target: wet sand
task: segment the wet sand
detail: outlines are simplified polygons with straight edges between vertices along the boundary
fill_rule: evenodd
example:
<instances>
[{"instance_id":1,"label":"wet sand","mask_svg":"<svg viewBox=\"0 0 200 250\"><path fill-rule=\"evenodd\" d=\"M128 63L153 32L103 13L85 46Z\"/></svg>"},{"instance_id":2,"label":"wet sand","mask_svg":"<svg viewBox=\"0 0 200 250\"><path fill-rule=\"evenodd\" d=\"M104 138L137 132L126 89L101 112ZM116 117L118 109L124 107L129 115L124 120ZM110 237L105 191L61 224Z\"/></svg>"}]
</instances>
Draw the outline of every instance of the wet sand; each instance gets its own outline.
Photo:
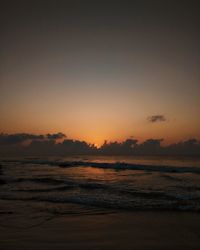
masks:
<instances>
[{"instance_id":1,"label":"wet sand","mask_svg":"<svg viewBox=\"0 0 200 250\"><path fill-rule=\"evenodd\" d=\"M80 250L85 249L90 250L111 249L115 250L120 249L124 250L128 249L178 249L182 250L187 249L200 249L200 214L196 213L182 212L129 212L125 213L120 213L97 215L73 216L68 216L56 218L48 221L40 225L31 228L19 229L15 228L8 223L6 228L1 225L0 230L0 250L16 250L20 249L24 250L43 249L59 249Z\"/></svg>"}]
</instances>

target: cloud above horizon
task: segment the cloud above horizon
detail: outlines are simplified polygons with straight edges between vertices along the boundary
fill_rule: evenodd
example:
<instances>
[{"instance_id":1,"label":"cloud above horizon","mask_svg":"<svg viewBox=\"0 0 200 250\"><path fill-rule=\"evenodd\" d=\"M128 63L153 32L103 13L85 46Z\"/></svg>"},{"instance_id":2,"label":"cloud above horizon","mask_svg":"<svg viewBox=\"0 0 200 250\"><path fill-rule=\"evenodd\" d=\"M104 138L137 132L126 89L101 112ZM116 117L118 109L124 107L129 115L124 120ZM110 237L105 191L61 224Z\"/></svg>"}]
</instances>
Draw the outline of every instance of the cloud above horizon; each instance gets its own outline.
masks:
<instances>
[{"instance_id":1,"label":"cloud above horizon","mask_svg":"<svg viewBox=\"0 0 200 250\"><path fill-rule=\"evenodd\" d=\"M165 116L163 115L153 115L148 117L147 116L147 120L152 123L161 122L165 122L167 120Z\"/></svg>"},{"instance_id":2,"label":"cloud above horizon","mask_svg":"<svg viewBox=\"0 0 200 250\"><path fill-rule=\"evenodd\" d=\"M139 144L137 139L127 139L121 142L115 141L106 142L98 149L94 144L90 144L85 141L76 140L72 139L67 139L65 135L61 133L39 135L22 133L16 134L8 134L0 133L0 156L19 156L24 155L31 156L46 155L50 156L61 155L65 156L70 155L78 155L82 154L89 155L99 155L97 154L106 155L196 155L200 156L200 143L199 139L191 138L185 141L180 141L176 143L166 146L162 145L163 139L159 139L149 138ZM64 140L57 140L62 139Z\"/></svg>"},{"instance_id":3,"label":"cloud above horizon","mask_svg":"<svg viewBox=\"0 0 200 250\"><path fill-rule=\"evenodd\" d=\"M9 134L1 133L0 136L0 145L14 145L21 144L28 141L38 141L55 140L62 139L66 138L66 135L60 132L58 133L53 134L39 135L24 133Z\"/></svg>"}]
</instances>

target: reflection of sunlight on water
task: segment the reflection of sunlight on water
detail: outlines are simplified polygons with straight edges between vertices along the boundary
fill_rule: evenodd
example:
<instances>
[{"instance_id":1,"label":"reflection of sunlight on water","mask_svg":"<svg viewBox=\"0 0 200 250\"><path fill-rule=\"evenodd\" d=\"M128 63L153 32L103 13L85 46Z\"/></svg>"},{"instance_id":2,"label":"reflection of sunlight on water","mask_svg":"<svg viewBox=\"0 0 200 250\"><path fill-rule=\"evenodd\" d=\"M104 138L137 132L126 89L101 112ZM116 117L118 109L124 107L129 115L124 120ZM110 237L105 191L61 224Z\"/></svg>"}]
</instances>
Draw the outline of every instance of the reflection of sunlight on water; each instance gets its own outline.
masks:
<instances>
[{"instance_id":1,"label":"reflection of sunlight on water","mask_svg":"<svg viewBox=\"0 0 200 250\"><path fill-rule=\"evenodd\" d=\"M79 167L63 169L59 169L57 174L60 175L76 180L83 181L105 182L107 184L115 183L118 185L124 183L124 185L130 184L139 183L143 184L152 178L151 173L140 170L123 170L105 169L90 167L82 166L84 167Z\"/></svg>"},{"instance_id":2,"label":"reflection of sunlight on water","mask_svg":"<svg viewBox=\"0 0 200 250\"><path fill-rule=\"evenodd\" d=\"M140 155L142 156L78 156L71 158L73 157L65 157L61 160L68 161L72 160L77 161L86 161L102 163L117 163L121 162L137 164L142 164L158 166L164 166L162 165L169 166L184 166L188 167L189 166L193 166L200 167L200 158L198 157L187 157L179 156L181 157L175 156L146 156Z\"/></svg>"},{"instance_id":3,"label":"reflection of sunlight on water","mask_svg":"<svg viewBox=\"0 0 200 250\"><path fill-rule=\"evenodd\" d=\"M91 167L87 167L83 166L84 167L77 167L73 168L63 169L63 174L66 174L68 177L75 178L91 180L105 180L110 181L117 178L116 173L116 171L109 169L104 169Z\"/></svg>"}]
</instances>

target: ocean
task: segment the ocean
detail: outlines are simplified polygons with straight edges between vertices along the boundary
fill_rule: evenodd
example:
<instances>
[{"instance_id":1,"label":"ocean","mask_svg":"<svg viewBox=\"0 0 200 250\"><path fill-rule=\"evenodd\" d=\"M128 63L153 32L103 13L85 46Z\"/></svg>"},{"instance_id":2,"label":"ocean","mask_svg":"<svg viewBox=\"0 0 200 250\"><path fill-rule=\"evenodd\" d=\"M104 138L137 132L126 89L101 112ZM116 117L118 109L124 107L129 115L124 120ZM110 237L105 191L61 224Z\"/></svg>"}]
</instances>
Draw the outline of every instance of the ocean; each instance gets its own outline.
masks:
<instances>
[{"instance_id":1,"label":"ocean","mask_svg":"<svg viewBox=\"0 0 200 250\"><path fill-rule=\"evenodd\" d=\"M200 211L200 159L187 157L173 157L159 156L155 157L143 156L108 157L98 156L79 156L75 157L47 157L11 158L1 158L0 161L0 224L5 226L7 220L13 220L18 227L25 224L20 224L22 220L30 226L58 216L67 215L87 215L107 213L116 213L120 211L147 211L151 210L156 211Z\"/></svg>"}]
</instances>

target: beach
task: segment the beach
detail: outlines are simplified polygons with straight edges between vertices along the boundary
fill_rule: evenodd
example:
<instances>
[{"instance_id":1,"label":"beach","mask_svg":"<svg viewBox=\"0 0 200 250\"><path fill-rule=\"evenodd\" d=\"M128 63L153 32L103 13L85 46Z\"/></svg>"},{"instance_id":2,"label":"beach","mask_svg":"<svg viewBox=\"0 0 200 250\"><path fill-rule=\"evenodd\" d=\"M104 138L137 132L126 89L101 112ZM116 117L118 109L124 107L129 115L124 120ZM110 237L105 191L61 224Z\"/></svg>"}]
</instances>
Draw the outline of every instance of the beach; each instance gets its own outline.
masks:
<instances>
[{"instance_id":1,"label":"beach","mask_svg":"<svg viewBox=\"0 0 200 250\"><path fill-rule=\"evenodd\" d=\"M200 81L200 44L199 15L200 1L127 1L39 0L1 1L0 106L0 250L185 250L200 249Z\"/></svg>"},{"instance_id":2,"label":"beach","mask_svg":"<svg viewBox=\"0 0 200 250\"><path fill-rule=\"evenodd\" d=\"M111 249L165 249L200 249L200 217L198 213L178 212L149 212L122 212L107 214L79 216L63 216L47 221L41 225L33 227L21 229L15 228L8 224L7 227L0 227L0 240L1 250L16 250L20 249L24 250L45 249L68 249L73 250L86 249L90 250Z\"/></svg>"}]
</instances>

